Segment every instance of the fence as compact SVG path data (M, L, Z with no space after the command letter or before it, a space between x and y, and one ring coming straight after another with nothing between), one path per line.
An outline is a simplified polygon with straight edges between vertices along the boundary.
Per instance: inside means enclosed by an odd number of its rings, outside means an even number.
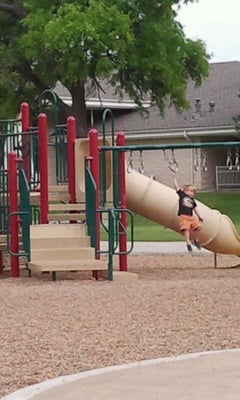
M240 171L239 166L216 166L216 188L217 190L221 189L240 188Z

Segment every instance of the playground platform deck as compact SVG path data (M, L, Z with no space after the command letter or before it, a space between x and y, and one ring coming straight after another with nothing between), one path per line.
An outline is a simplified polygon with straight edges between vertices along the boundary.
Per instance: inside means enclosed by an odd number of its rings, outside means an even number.
M25 400L29 399L36 400L119 400L158 400L162 399L169 400L200 400L204 399L211 400L238 400L240 388L240 349L191 354L175 357L152 360L84 372L79 374L54 379L19 391L5 397L4 400Z

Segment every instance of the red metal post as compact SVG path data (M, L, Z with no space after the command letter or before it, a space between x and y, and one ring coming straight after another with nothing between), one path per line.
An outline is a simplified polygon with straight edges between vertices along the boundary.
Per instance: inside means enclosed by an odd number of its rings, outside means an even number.
M39 138L39 152L40 174L40 224L48 224L48 215L49 211L48 198L48 151L47 144L48 140L47 123L47 118L46 114L42 113L38 115Z
M92 157L91 164L91 170L96 186L96 210L98 210L100 205L100 200L99 189L100 185L99 180L99 160L98 139L98 131L95 129L93 129L89 131L90 148L90 156ZM96 214L96 258L100 260L100 254L98 253L100 249L100 215L97 211ZM93 271L93 275L97 280L99 276L99 275L98 271Z
M119 190L120 196L120 206L122 209L126 209L126 188L125 165L125 152L120 152L119 157L119 181L120 186ZM120 218L119 230L120 234L119 241L119 252L127 252L127 232L126 234L127 226L127 213L122 211ZM127 260L127 254L119 254L119 271L128 271ZM116 146L125 146L125 136L123 132L118 132L116 138Z
M27 132L28 131L30 126L29 117L29 104L27 102L23 102L21 105L20 110L21 108L21 114L22 130L23 132Z
M70 116L67 120L67 154L68 176L68 189L70 197L70 203L75 203L76 201L75 179L75 154L74 147L76 136L76 122L74 117Z
M18 211L18 203L17 180L17 154L14 152L10 152L8 155L8 161L9 197L9 213L13 213ZM15 254L19 253L18 222L18 217L16 214L10 216L10 251ZM11 277L19 277L19 257L15 255L11 255L10 261L11 267Z
M22 156L23 160L23 166L26 176L28 182L30 182L31 176L31 169L30 148L30 144L29 142L30 138L28 134L26 134L30 129L29 105L27 102L23 102L20 107L21 111L21 115L22 131L23 132L25 133L22 135L22 140L23 152Z

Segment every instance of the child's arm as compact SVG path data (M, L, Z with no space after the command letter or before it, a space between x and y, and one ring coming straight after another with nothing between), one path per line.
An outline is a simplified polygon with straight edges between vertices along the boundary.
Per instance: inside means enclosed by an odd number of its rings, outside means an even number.
M173 184L176 191L179 191L180 189L180 187L179 186L175 175L173 175Z
M197 206L196 208L195 206L194 211L198 218L200 222L203 222L203 218L200 216Z

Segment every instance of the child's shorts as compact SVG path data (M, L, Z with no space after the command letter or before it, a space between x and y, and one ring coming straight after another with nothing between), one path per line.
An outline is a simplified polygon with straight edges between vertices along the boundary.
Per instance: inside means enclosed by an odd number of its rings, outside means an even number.
M198 219L193 216L184 215L180 215L179 217L179 221L180 229L181 231L186 230L196 230L200 228L200 223Z

